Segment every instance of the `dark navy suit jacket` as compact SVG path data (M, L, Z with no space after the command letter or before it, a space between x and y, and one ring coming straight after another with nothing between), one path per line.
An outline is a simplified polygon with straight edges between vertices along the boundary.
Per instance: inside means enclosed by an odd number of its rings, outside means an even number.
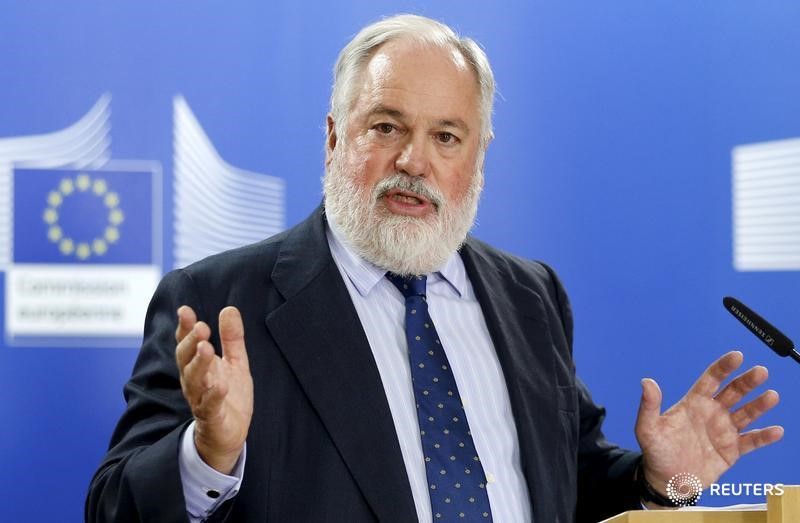
M183 304L190 305L215 334L212 342L218 351L217 314L225 306L234 305L242 312L254 389L254 413L247 441L247 463L240 493L217 510L212 520L259 522L415 522L414 502L384 389L364 331L327 244L323 208L318 208L310 218L288 231L256 244L217 255L165 275L149 305L142 349L124 391L128 406L112 437L110 449L92 481L86 504L87 521L187 521L178 464L180 438L192 415L181 393L175 358L176 309ZM608 444L600 430L605 411L594 404L575 374L572 356L572 320L567 298L555 274L546 265L516 258L469 237L460 252L484 314L506 381L520 441L522 469L529 489L534 519L538 523L593 521L639 506L632 479L639 455Z

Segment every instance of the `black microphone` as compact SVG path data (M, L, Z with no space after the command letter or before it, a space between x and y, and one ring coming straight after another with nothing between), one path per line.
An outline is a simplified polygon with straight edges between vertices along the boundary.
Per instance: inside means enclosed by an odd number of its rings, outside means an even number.
M796 361L800 364L800 354L794 348L794 344L790 339L762 317L733 297L728 296L723 298L723 303L726 309L737 319L763 342L781 357L791 356Z

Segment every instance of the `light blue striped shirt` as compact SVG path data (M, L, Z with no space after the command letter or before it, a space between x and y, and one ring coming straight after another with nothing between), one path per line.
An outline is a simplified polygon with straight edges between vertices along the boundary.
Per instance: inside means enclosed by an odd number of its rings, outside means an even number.
M473 438L487 477L487 487L494 523L531 522L531 509L527 486L521 468L519 443L504 376L486 325L485 320L460 256L454 253L439 271L428 276L427 299L430 313L446 352L463 402ZM386 271L361 258L345 243L334 224L329 223L328 240L333 258L342 275L370 344L385 389L410 483L419 521L430 522L432 517L427 481L411 379L404 326L405 304L403 297L385 276Z

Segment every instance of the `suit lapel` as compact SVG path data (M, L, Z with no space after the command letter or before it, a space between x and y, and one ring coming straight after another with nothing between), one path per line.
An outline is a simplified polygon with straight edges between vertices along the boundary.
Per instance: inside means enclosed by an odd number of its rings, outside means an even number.
M287 301L266 317L267 327L292 368L367 501L380 521L411 521L416 519L416 512L394 424L377 367L365 334L342 278L329 252L321 207L311 218L294 230L284 243L272 275L273 283Z
M461 251L461 256L481 307L505 377L517 429L521 452L521 463L530 494L535 521L555 521L554 502L559 494L559 486L552 481L557 466L558 430L559 424L557 396L553 370L555 365L549 324L541 295L513 280L511 270L500 271L497 260L489 257L478 243L468 239Z

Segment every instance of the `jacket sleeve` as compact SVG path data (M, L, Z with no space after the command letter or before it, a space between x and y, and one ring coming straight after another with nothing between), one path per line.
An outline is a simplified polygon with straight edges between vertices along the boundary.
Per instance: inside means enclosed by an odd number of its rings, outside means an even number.
M199 319L207 318L189 277L183 271L175 271L165 276L159 285L149 305L144 328L143 344L130 379L123 389L127 407L112 436L109 449L91 482L85 506L85 520L89 522L128 522L141 521L188 522L179 471L178 454L182 432L193 418L182 394L175 357L175 330L177 323L176 309L184 303L195 310Z
M576 519L579 523L599 521L628 510L641 509L639 497L635 487L634 474L641 457L640 453L624 449L608 441L602 431L602 426L606 413L604 408L595 404L585 384L576 376L575 380L578 397L579 421L577 507ZM557 302L563 328L569 345L572 346L573 318L567 295L555 272L546 266L554 286L552 291Z
M580 413L580 433L578 461L578 489L577 522L595 522L629 510L641 509L640 499L635 487L634 472L641 458L640 453L623 449L607 441L602 431L602 423L605 417L605 409L596 405L592 400L585 386L580 382L578 386Z

